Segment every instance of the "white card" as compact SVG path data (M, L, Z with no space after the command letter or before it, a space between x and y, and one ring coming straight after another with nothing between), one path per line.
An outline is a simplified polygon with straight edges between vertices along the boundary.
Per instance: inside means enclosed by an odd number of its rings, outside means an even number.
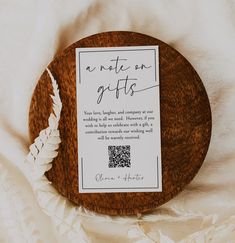
M134 46L130 47L81 48L76 48L76 74L78 125L79 193L124 192L158 192L162 190L161 150L160 113L159 78L159 57L158 46Z

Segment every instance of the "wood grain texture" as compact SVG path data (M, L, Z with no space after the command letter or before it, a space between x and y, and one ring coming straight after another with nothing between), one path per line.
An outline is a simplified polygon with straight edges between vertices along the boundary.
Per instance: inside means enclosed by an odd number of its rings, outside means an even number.
M59 128L60 130L62 142L60 147L58 156L53 162L53 167L46 175L60 193L77 205L82 205L88 209L101 213L112 215L127 215L148 212L171 199L181 191L191 181L198 171L202 164L208 149L211 135L211 112L208 97L202 82L196 72L187 60L179 53L168 45L159 40L149 36L138 33L121 31L101 33L85 38L73 44L51 62L49 68L57 81L59 86L63 106ZM78 152L79 146L77 142L76 77L75 48L80 47L104 47L127 46L137 46L140 45L159 45L160 59L160 94L162 161L163 181L163 192L133 193L92 193L78 194ZM29 115L29 128L32 142L38 135L40 131L45 128L48 124L47 120L52 109L52 103L49 95L52 91L49 77L46 70L39 80L32 97Z

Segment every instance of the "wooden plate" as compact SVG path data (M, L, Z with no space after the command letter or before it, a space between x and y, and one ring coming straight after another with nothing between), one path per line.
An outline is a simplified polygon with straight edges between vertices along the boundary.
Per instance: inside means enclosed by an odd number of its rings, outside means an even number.
M159 40L149 36L138 33L121 31L101 33L87 37L75 43L66 49L62 54L58 56L50 63L49 68L57 81L59 86L63 107L59 128L61 133L62 142L60 147L58 156L53 162L53 167L46 175L60 193L77 205L82 205L88 209L101 213L112 215L127 215L148 212L169 200L179 193L195 176L202 164L208 149L211 133L211 112L207 94L201 80L195 70L185 58L173 48ZM77 124L76 99L75 48L80 47L103 47L126 46L138 46L141 45L159 45L160 57L160 94L162 159L163 179L163 192L133 193L92 193L78 194L78 163ZM29 115L29 128L32 142L38 135L40 131L48 125L47 121L52 108L52 103L49 95L52 91L50 80L46 70L39 80L32 97Z

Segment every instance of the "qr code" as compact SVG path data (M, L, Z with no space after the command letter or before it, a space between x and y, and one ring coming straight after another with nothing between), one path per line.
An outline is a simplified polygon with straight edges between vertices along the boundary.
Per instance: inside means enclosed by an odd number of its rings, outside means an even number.
M130 152L130 145L126 145L124 146L108 146L109 163L108 166L109 168L122 167L131 167Z

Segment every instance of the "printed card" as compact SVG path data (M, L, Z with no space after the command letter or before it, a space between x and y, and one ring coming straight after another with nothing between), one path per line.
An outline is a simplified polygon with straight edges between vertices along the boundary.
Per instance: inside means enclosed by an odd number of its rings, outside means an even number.
M76 81L77 93L78 137L79 193L126 192L157 192L162 191L161 148L160 115L159 74L159 53L158 46L134 46L130 47L76 48Z

